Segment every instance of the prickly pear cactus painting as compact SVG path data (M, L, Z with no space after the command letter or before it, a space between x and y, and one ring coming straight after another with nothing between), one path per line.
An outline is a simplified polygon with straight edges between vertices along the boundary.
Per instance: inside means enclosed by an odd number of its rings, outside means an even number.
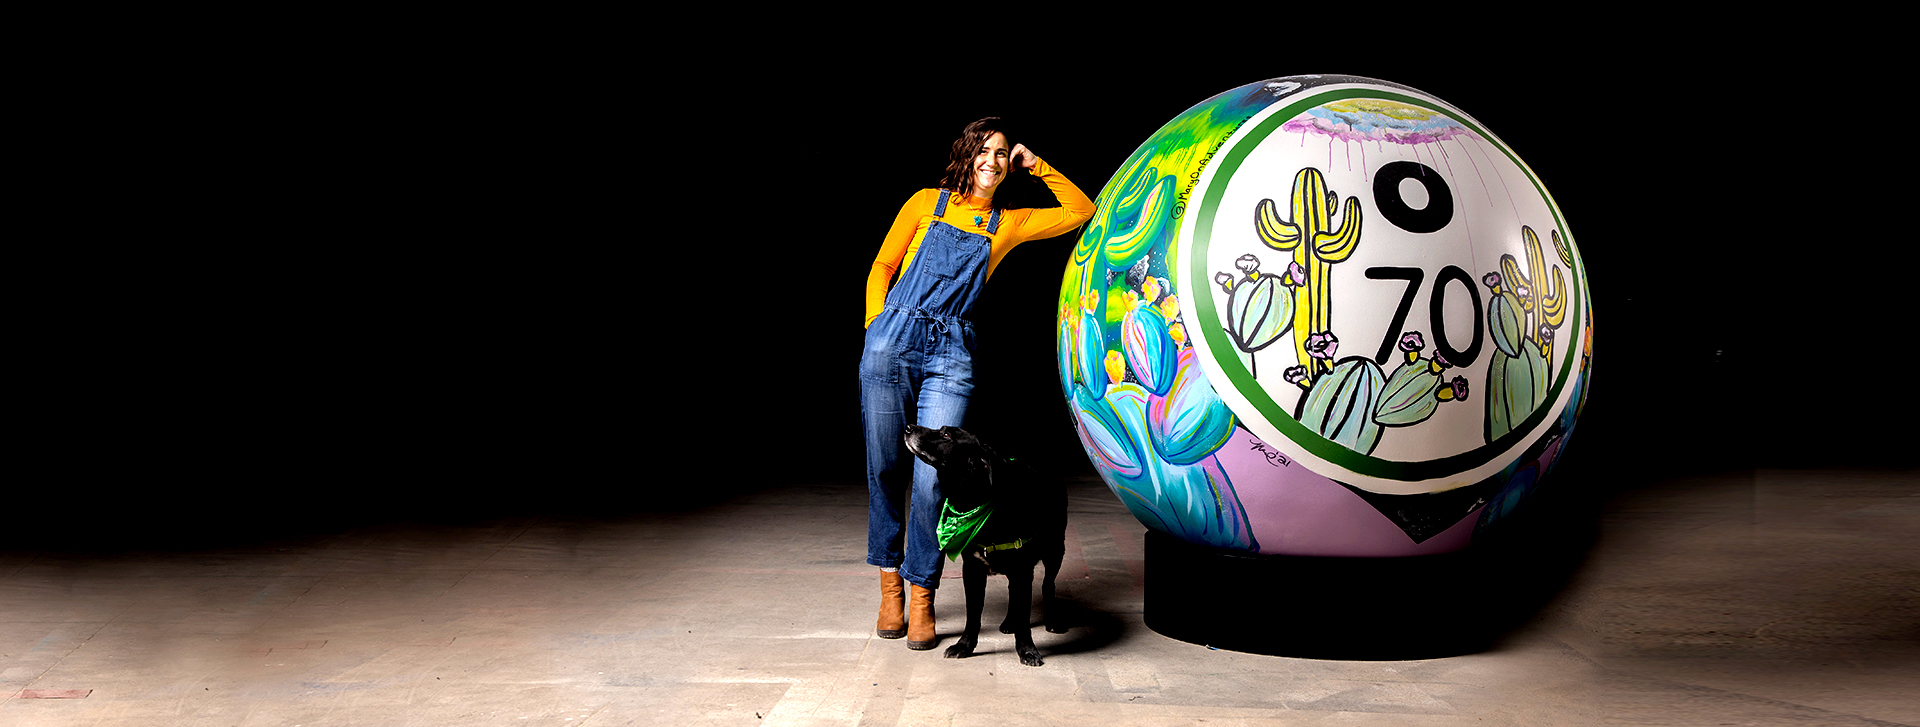
M1568 440L1587 390L1592 328L1586 274L1571 233L1544 187L1513 151L1463 112L1414 89L1355 76L1298 76L1253 83L1213 97L1168 122L1129 157L1098 197L1099 209L1073 251L1058 300L1058 353L1063 392L1088 457L1116 495L1146 526L1200 545L1269 554L1373 556L1413 555L1458 549L1514 511L1542 481Z

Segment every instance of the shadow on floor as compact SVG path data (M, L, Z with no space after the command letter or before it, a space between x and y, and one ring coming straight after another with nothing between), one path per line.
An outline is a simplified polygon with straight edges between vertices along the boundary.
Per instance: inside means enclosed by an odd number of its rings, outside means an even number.
M1110 613L1088 609L1075 602L1062 599L1055 603L1069 629L1067 634L1057 635L1042 650L1043 656L1050 655L1085 653L1099 651L1120 640L1126 633L1125 623ZM1038 633L1042 627L1037 621L1033 626Z
M1193 546L1154 532L1147 533L1147 586L1143 619L1150 628L1168 637L1217 648L1290 657L1348 660L1404 660L1438 658L1486 651L1528 621L1561 592L1581 566L1596 541L1598 520L1592 497L1538 504L1528 517L1516 519L1499 536L1457 553L1409 558L1345 558L1236 555Z

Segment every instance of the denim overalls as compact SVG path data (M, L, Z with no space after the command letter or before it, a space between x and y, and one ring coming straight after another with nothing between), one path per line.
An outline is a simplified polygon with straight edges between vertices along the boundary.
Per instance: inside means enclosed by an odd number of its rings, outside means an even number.
M967 232L942 220L950 193L942 190L933 213L934 218L910 264L889 293L884 309L867 328L860 377L869 489L869 540L867 562L880 567L898 567L904 580L928 589L937 588L942 566L935 528L941 505L935 470L906 451L901 441L906 424L914 423L931 428L962 425L972 385L973 326L966 318L986 282L992 242L988 235L997 233L1001 212L994 209L983 234ZM906 524L905 559L901 550L902 517L909 483L911 487L911 522Z

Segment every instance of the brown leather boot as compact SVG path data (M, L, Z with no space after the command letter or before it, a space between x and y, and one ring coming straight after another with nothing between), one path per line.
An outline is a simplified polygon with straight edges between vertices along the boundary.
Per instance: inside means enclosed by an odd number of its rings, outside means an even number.
M881 592L882 596L876 628L876 636L885 639L899 639L906 635L905 600L904 582L897 571L881 571Z
M938 643L933 606L935 591L913 584L908 584L910 589L910 597L907 609L908 629L908 649L925 650L931 649Z

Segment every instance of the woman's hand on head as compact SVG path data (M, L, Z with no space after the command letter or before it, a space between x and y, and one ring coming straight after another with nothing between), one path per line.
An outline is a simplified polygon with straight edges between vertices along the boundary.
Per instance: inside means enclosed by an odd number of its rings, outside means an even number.
M1026 170L1032 170L1040 159L1034 153L1023 144L1016 144L1011 151L1011 155L1015 164Z

